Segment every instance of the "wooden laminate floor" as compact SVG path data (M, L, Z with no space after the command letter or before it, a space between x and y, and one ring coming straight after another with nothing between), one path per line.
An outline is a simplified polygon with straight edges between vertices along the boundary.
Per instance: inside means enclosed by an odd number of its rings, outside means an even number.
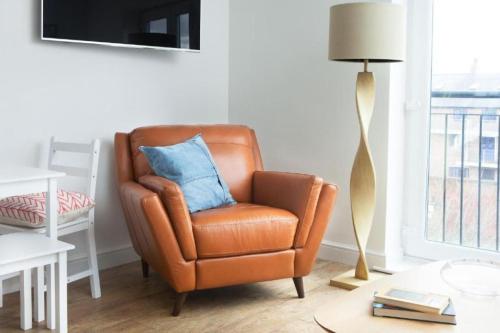
M312 273L304 279L306 296L303 300L297 298L292 279L274 281L194 292L189 295L180 317L172 317L170 313L174 299L174 293L156 273L152 272L148 279L142 278L140 261L107 270L101 272L102 297L97 300L91 300L88 279L70 284L68 292L70 332L260 332L322 332L314 322L313 314L325 301L334 298L345 291L327 285L331 277L349 269L346 265L322 261L318 261ZM19 293L4 296L4 306L0 311L0 332L19 332ZM28 332L48 332L43 323L34 323L34 329Z

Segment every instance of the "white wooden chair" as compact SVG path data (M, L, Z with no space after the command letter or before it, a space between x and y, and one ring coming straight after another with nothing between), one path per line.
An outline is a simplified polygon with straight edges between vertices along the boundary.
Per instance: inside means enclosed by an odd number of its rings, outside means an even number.
M68 176L82 178L86 181L84 193L91 198L95 203L95 198L98 164L100 149L100 143L97 139L88 144L61 142L56 141L52 136L49 151L48 168L51 170L64 172ZM86 249L89 266L87 270L68 276L68 283L88 277L90 278L91 290L92 298L101 298L101 292L94 230L94 222L95 208L92 208L88 213L69 222L58 225L57 236L63 236L83 231L86 231L86 239L87 245ZM56 164L55 158L58 152L85 154L88 155L88 164L86 168L82 168L68 165ZM46 227L34 229L4 224L0 224L0 234L5 234L15 232L27 232L46 233ZM35 303L38 303L38 299L43 299L44 285L43 268L36 269L36 278L35 285L38 289L35 293ZM39 321L43 320L43 306L38 306L38 313L35 313L35 320ZM2 304L2 277L0 277L0 308ZM3 279L9 278L4 276Z

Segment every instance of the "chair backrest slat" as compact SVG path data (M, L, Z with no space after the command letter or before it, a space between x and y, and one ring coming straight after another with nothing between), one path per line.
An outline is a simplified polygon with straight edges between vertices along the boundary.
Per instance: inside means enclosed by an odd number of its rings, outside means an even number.
M52 170L66 173L69 176L85 178L87 180L86 189L86 194L90 197L95 200L96 184L97 178L98 164L100 149L100 141L97 139L93 140L90 144L74 143L55 141L53 136L50 143L49 158L49 169ZM55 156L57 152L88 154L88 163L86 167L78 167L59 164L54 162Z
M53 142L52 145L52 149L56 151L72 152L88 154L92 151L93 145L91 144L74 143L62 142Z

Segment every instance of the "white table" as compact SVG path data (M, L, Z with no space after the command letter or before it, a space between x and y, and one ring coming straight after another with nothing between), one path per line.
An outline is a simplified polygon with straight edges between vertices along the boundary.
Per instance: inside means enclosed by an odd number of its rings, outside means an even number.
M18 195L23 195L32 193L47 192L47 200L46 204L47 214L47 236L52 239L57 240L57 219L58 215L57 184L57 178L64 177L65 173L36 168L20 167L13 166L0 168L0 198ZM47 271L47 326L53 330L55 326L56 313L52 311L55 300L55 293L48 290L55 291L55 271L54 264L50 264ZM43 285L43 267L37 268L37 286L35 296L35 321L41 321L44 319L43 290L39 285ZM18 244L17 247L21 248L26 245Z
M48 307L47 312L54 313L58 312L56 318L58 332L63 333L67 332L67 251L74 249L74 245L62 242L45 236L40 234L21 232L22 233L14 233L0 236L0 275L21 272L20 284L21 304L21 328L25 330L32 328L31 291L31 269L44 266L57 264L55 290L48 282L47 289L47 294L57 294L56 302L52 302Z

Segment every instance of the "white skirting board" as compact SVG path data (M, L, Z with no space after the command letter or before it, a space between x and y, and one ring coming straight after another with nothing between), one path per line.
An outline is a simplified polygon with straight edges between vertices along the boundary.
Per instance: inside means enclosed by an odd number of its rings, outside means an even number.
M358 259L358 251L357 247L347 244L337 242L333 242L328 240L323 240L321 244L320 249L318 254L318 258L321 259L335 262L339 262L348 265L355 266ZM386 267L386 258L385 254L367 250L366 252L367 260L369 264L370 268L374 266L382 267Z
M382 253L368 250L366 253L368 263L371 270L389 274L408 270L427 263L432 262L427 259L414 257L401 254L401 255L388 256ZM352 245L324 240L323 240L319 251L318 258L334 262L339 262L351 266L355 266L358 258L358 251L357 247Z
M129 245L121 247L107 250L98 254L99 269L102 270L122 265L139 260L140 258L135 252L133 248ZM83 257L70 258L68 265L68 273L71 274L82 271L88 268L87 258ZM19 278L17 276L3 281L3 293L6 294L18 291L19 289Z

